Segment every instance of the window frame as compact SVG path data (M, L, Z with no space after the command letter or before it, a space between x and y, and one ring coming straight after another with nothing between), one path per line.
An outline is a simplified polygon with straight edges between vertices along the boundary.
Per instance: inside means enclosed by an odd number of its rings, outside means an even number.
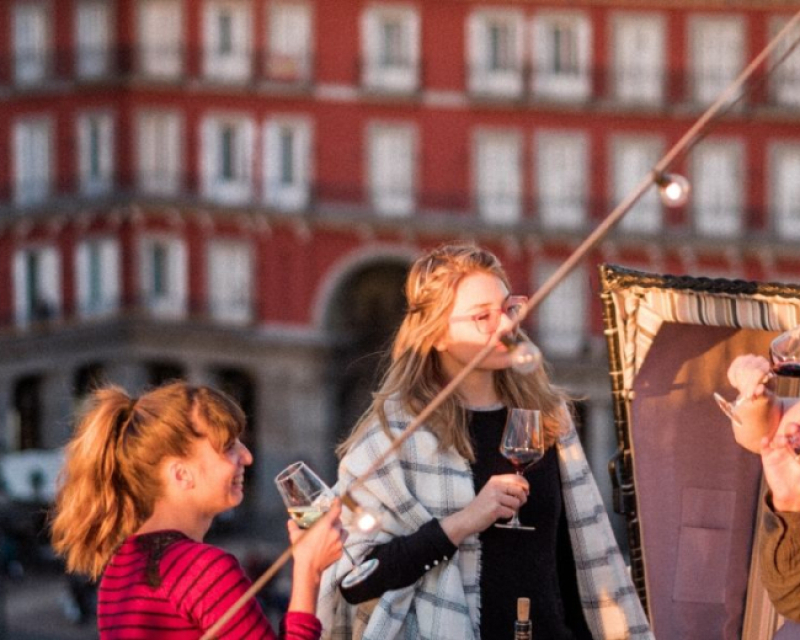
M531 24L532 45L531 49L533 76L532 89L535 97L571 102L580 102L592 97L592 23L587 13L579 10L540 10L534 14ZM554 27L567 26L574 35L575 74L565 74L556 69L556 56L553 50L558 44Z
M524 43L525 39L524 14L521 10L511 9L476 9L470 13L467 23L467 35L468 84L470 93L500 97L520 97L524 90ZM511 63L508 69L493 69L491 63L491 45L489 33L492 27L504 27L509 29L511 42L509 46Z
M254 280L254 250L251 242L237 238L217 237L209 240L206 247L207 281L208 285L207 296L207 309L211 319L222 324L245 325L253 322L255 293ZM243 259L243 264L237 264L227 252L232 252L240 255L234 257ZM232 295L237 289L241 289L244 295L238 296ZM215 257L216 250L224 253L221 257ZM220 269L220 260L225 269ZM240 271L235 272L238 266Z
M480 128L475 131L473 138L473 153L474 191L476 202L476 210L480 219L492 224L508 225L518 223L522 217L523 184L522 169L523 139L521 133L514 129L498 129ZM504 202L497 203L498 194L487 194L486 190L493 190L491 185L485 183L503 182L506 177L509 181L507 194L499 196ZM512 155L511 162L516 166L504 171L495 158L486 158L487 153L495 156L508 152ZM494 150L486 147L493 144L508 145L507 149L498 148ZM485 173L487 169L496 172L489 176Z
M361 15L362 84L369 90L397 93L411 93L419 89L420 46L421 19L417 8L411 5L382 3L369 5ZM382 63L381 56L385 51L384 28L389 19L400 22L402 32L400 37L406 39L402 45L405 50L401 53L407 57L407 61L387 66Z
M416 206L417 162L418 152L418 133L415 124L406 122L375 121L367 124L366 164L367 168L367 186L371 205L377 214L388 217L407 217L412 215ZM391 146L399 140L402 145L408 145L403 151L405 164L400 169L400 173L396 174L397 163L400 159L400 153L390 153L391 162L380 159L383 152L378 147L384 137L398 136L396 140L384 139ZM398 189L384 183L393 183L397 181L404 183Z

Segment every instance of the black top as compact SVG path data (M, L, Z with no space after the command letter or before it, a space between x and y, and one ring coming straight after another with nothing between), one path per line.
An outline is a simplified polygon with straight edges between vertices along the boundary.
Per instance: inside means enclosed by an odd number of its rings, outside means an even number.
M562 505L561 486L556 448L551 446L542 460L525 471L532 492L518 514L523 524L536 526L536 530L515 531L491 526L480 534L482 551L480 583L481 591L481 634L483 639L512 637L518 597L530 597L534 637L556 640L592 640L585 622L579 600L574 562ZM396 538L373 549L369 556L380 559L379 568L362 583L341 591L348 602L355 604L379 597L386 591L411 585L439 562L449 559L457 549L446 536L437 520L432 520L412 535ZM499 444L508 410L473 411L469 427L476 458L472 468L476 495L492 475L514 473L514 468L499 452Z

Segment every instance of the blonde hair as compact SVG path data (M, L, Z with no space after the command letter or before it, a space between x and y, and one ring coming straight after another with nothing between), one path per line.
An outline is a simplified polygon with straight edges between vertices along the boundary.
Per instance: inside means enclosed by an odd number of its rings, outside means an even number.
M473 245L444 245L419 258L411 267L405 286L408 309L394 340L390 363L372 403L348 437L337 449L338 456L344 456L376 418L388 434L388 421L384 404L390 398L398 398L409 413L416 416L426 407L447 383L435 345L445 334L458 286L464 277L476 272L483 272L497 277L510 289L508 278L495 254ZM544 365L531 374L522 374L510 369L494 371L495 389L502 402L508 407L537 408L542 411L547 446L551 446L569 423L569 396L550 382ZM468 460L475 461L467 426L467 409L452 394L431 415L425 425L437 436L442 451L453 447Z
M95 391L90 399L73 438L67 446L65 464L60 476L52 523L52 544L57 553L65 556L68 571L83 573L97 579L118 546L152 514L155 502L163 494L158 465L167 457L187 457L198 440L207 438L215 449L221 452L243 432L245 421L244 413L233 400L221 392L207 387L193 387L181 381L161 386L133 400L122 388L112 386Z

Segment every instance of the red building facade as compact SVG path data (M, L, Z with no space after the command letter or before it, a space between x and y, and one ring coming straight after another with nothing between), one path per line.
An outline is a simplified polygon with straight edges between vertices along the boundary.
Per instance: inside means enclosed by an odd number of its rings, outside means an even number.
M302 456L332 471L332 445L358 414L375 380L376 358L403 311L401 287L405 269L421 250L448 240L477 241L499 253L519 293L533 292L655 164L793 14L791 2L661 0L649 3L602 0L581 2L434 0L403 1L293 0L9 0L0 4L0 287L0 437L4 450L59 446L68 437L74 406L97 379L121 383L134 391L173 376L222 385L240 398L251 416L257 480L250 502L260 514L275 506L270 480L280 465ZM595 266L606 261L653 272L794 282L800 271L795 249L800 229L800 57L783 44L673 168L692 181L692 199L681 209L665 210L652 189L536 312L527 326L555 366L554 377L582 397L583 438L600 477L615 446Z

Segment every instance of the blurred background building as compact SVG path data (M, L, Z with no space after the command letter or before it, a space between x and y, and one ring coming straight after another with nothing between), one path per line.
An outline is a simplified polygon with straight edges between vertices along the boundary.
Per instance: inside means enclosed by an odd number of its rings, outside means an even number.
M221 386L239 399L252 421L248 441L256 456L241 521L284 523L272 478L283 465L301 457L334 477L333 446L362 412L377 381L379 357L404 310L402 283L410 262L423 249L450 240L476 241L499 253L519 294L533 292L687 129L797 9L795 2L744 0L575 0L484 0L0 0L0 452L55 448L69 438L74 411L89 389L102 380L118 383L133 391L175 377ZM800 54L784 45L736 103L704 132L704 140L674 166L693 182L692 199L681 209L665 210L651 189L608 239L546 299L526 326L554 366L554 379L578 395L582 437L608 496L606 464L616 447L596 269L604 261L659 273L797 282L800 268Z

